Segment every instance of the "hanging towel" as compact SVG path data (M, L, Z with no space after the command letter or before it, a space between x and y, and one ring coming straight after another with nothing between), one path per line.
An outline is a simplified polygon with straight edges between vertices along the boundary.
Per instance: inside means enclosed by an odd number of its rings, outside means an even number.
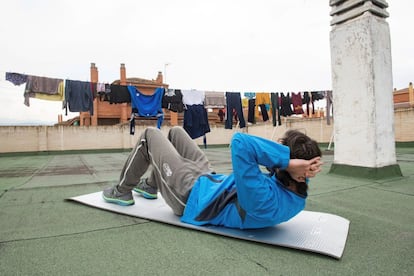
M59 84L58 89L58 93L56 94L51 94L37 93L36 92L34 97L37 99L39 99L51 101L64 101L64 81L61 81Z
M59 86L63 81L63 79L58 79L45 77L41 77L28 75L24 94L24 99L25 97L24 103L25 105L30 106L29 98L35 98L37 93L41 94L52 95L59 95ZM62 95L60 95L60 98L62 98Z
M204 102L205 108L224 108L226 104L225 95L224 97L224 92L218 92L210 91L206 91L205 94L205 98Z

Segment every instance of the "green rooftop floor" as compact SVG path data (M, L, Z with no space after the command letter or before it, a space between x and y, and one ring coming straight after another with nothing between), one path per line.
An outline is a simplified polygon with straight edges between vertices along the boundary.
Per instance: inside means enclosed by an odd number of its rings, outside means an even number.
M115 183L128 154L127 152L106 152L30 154L6 155L0 156L0 275L414 275L414 147L398 147L397 152L398 162L404 177L374 180L328 174L334 155L325 155L323 159L325 163L323 172L312 180L306 210L333 213L351 221L347 243L342 259L338 260L324 255L234 239L117 214L89 207L65 200L70 197L98 191ZM231 169L229 149L224 147L205 150L217 172L228 173Z

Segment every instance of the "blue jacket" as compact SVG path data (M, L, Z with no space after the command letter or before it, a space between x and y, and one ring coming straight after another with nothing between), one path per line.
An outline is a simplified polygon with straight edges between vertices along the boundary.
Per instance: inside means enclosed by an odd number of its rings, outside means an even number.
M269 227L287 221L304 209L306 197L297 194L283 186L275 177L262 172L259 165L271 168L276 167L284 169L288 166L290 151L288 147L266 139L246 134L236 133L233 137L231 143L231 154L233 173L229 175L203 175L196 181L189 196L181 221L196 225L202 225L209 224L242 229Z

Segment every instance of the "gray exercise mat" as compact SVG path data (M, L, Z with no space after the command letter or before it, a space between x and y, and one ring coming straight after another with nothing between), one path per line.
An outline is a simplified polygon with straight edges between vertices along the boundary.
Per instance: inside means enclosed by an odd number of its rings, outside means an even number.
M216 226L195 226L190 224L182 223L179 217L175 215L158 193L158 199L150 200L144 198L134 193L135 205L127 206L122 206L105 202L102 198L102 192L88 194L70 198L69 199L86 205L122 214L165 223L187 228L250 241L286 247L319 253L340 259L344 250L347 238L349 227L349 220L336 215L318 212L303 211L289 221L276 226L262 229L246 230L234 229Z

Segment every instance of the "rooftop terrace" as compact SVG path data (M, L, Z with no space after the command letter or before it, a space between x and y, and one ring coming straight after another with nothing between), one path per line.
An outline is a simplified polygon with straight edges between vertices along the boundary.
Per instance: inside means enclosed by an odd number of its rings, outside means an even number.
M398 162L405 177L377 180L362 179L328 174L334 155L324 154L324 170L312 181L306 210L333 213L351 221L347 244L342 259L338 260L324 255L234 239L121 215L89 207L65 200L70 197L98 191L116 182L123 164L128 155L128 151L111 151L17 154L1 154L0 162L0 275L214 275L414 275L414 147L397 147ZM205 150L218 173L229 173L231 169L229 148L206 148Z

